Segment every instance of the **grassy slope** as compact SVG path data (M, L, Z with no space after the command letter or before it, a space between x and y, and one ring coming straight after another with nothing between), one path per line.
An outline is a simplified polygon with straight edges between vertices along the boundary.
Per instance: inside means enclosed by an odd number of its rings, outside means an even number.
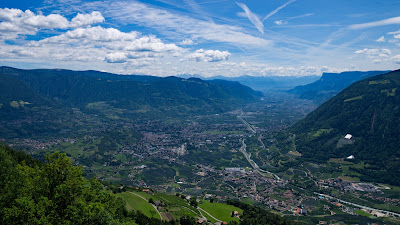
M243 210L239 208L229 205L218 203L211 203L208 201L204 201L198 206L201 208L205 210L209 213L216 218L226 222L233 221L239 221L239 219L235 217L231 217L231 212L234 211L238 211L241 215L243 214Z
M144 214L149 217L153 217L159 219L160 219L160 217L151 204L147 202L139 197L133 194L127 192L121 193L120 193L116 195L126 201L126 204L127 210L135 210L140 211ZM149 212L153 211L154 212L153 215Z

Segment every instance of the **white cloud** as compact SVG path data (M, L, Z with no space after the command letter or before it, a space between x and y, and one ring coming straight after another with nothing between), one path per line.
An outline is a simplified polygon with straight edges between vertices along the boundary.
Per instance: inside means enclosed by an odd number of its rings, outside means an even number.
M397 56L392 57L392 61L397 64L400 64L400 55L395 55Z
M364 49L355 51L356 54L363 54L371 56L388 57L392 54L390 49L370 49L366 48Z
M41 40L36 42L36 41L31 42L31 44L42 44L46 43L59 44L66 44L76 42L81 44L88 43L97 42L101 42L105 45L109 45L111 43L117 44L119 40L126 42L136 40L140 34L134 31L133 32L125 33L113 28L105 28L98 26L95 27L83 28L78 28L74 30L67 31L66 33Z
M113 53L110 53L105 56L105 61L109 62L110 63L122 63L126 62L127 58L128 59L125 53L123 52L117 52Z
M209 76L213 74L229 74L229 76L238 76L242 75L259 76L299 76L320 75L324 72L341 72L346 69L342 69L342 70L326 66L317 67L313 66L288 67L280 66L274 66L266 64L239 62L241 63L233 62L220 62L207 67L207 73L201 73L202 75Z
M397 34L395 35L394 36L395 39L400 39L400 34Z
M101 13L97 11L94 11L90 14L83 14L79 13L71 20L70 27L76 28L77 27L82 27L98 23L103 23L105 20Z
M400 24L400 17L395 17L386 19L383 20L366 23L350 25L348 28L351 29L355 30L359 29L363 29L376 27L389 25L393 25Z
M388 32L387 34L392 35L396 34L400 34L400 30L392 32Z
M0 9L0 37L7 39L12 39L16 38L19 34L23 34L32 35L36 34L39 29L54 29L58 28L63 29L67 28L69 24L68 20L64 17L58 14L51 14L47 16L37 15L29 10L24 11L17 9L12 9L6 8L4 9Z
M290 20L301 18L308 17L314 15L314 13L306 13L308 14L304 14L300 15L287 18L284 20L278 20L273 22L277 25L284 25L289 23L289 19ZM305 24L301 25L301 26L305 26L303 25Z
M103 6L104 14L118 20L123 23L134 23L143 26L155 29L162 33L170 34L170 36L178 37L183 36L189 36L193 39L201 39L213 42L228 43L245 47L250 47L265 48L270 47L271 41L245 33L243 28L236 26L215 23L211 21L196 19L185 15L181 15L165 10L157 8L138 2L107 2L107 4Z
M388 49L370 49L366 48L361 50L355 51L356 54L359 54L367 56L368 59L373 60L371 61L375 64L380 64L384 62L388 62L393 61L393 56L391 59L392 51Z
M193 53L188 55L187 58L190 60L197 61L197 62L201 61L210 62L216 62L226 60L228 60L231 54L227 51L212 50L208 50L200 49L198 50L197 50Z
M67 29L71 27L77 28L75 27L87 26L96 23L103 22L104 18L100 12L93 12L90 14L79 14L69 22L64 16L57 14L50 14L46 16L44 15L36 14L29 10L23 11L19 9L13 9L5 8L0 10L0 39L14 39L20 35L35 35L39 30L44 29Z
M191 39L185 39L179 43L182 45L194 45L195 44L193 40Z
M288 21L280 20L273 22L277 25L281 25L288 24Z
M257 15L252 12L246 5L242 3L236 2L236 3L239 7L243 9L247 17L254 26L263 34L264 34L264 26L262 22L260 20Z
M385 38L386 37L382 36L375 41L377 42L385 42Z
M65 32L67 33L37 41L31 41L28 45L35 46L43 46L47 44L76 46L95 47L100 47L112 50L146 53L144 52L158 52L162 53L167 52L177 52L184 51L183 49L174 44L166 44L164 43L153 35L145 35L141 36L141 34L135 31L126 33L113 28L105 28L98 26L95 27L81 28Z
M79 28L71 30L59 35L37 41L31 41L25 45L18 48L13 47L4 43L0 48L0 55L6 58L27 58L28 55L32 60L40 60L52 62L56 61L63 62L80 62L97 63L101 62L110 63L123 63L130 66L144 66L149 65L165 57L173 57L180 56L188 50L178 47L177 45L164 43L159 39L153 35L143 35L138 32L132 32L126 33L113 28L105 28L98 26L97 27Z

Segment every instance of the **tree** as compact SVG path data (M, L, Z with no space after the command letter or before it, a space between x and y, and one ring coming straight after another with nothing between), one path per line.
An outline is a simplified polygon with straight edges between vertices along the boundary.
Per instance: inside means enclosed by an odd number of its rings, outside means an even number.
M182 217L181 217L179 221L180 225L195 225L196 223L195 219L191 217L188 217L184 216Z
M147 201L151 204L154 204L155 203L153 199L154 198L151 198Z
M191 206L196 208L198 206L197 199L194 197L193 196L190 200L190 204Z
M74 166L71 160L63 153L46 154L46 163L41 166L30 167L24 163L18 165L15 169L20 179L21 185L14 190L19 194L13 199L9 200L8 204L2 210L1 219L3 224L105 224L113 224L121 219L125 213L125 205L123 201L117 198L110 192L104 189L98 180L88 180L84 178L82 168ZM0 166L7 165L5 161Z

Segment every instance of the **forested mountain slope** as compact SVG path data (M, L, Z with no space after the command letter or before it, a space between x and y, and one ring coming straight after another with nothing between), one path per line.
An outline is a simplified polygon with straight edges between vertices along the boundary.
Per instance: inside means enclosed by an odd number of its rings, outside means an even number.
M400 185L400 95L399 91L400 85L400 71L394 71L389 73L372 77L356 83L347 88L312 112L305 118L293 126L290 130L295 136L297 150L303 154L303 158L320 162L329 160L331 158L341 158L355 155L354 162L363 162L365 166L358 168L355 172L362 174L362 179L369 181L378 181ZM349 140L343 137L347 134L351 134L352 138Z
M41 103L45 104L42 96L66 107L86 108L88 104L102 102L116 108L130 110L134 113L141 112L158 113L169 116L190 113L206 113L223 112L245 103L259 100L262 94L236 82L224 81L204 81L196 78L186 79L171 77L166 78L146 76L125 76L93 71L45 70L22 70L6 67L0 67L0 77L4 86L12 85L31 97L17 96L15 92L2 93L2 96L10 96L6 99L1 98L3 105L9 105L12 99L27 101L33 98L37 99L36 104Z

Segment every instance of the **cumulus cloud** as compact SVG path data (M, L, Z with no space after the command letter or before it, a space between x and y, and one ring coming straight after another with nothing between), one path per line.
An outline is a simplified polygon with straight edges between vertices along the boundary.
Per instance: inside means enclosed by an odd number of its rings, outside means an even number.
M83 14L79 13L71 20L70 25L70 26L74 28L78 27L82 27L98 23L102 23L106 20L105 19L100 12L96 11L94 11L90 14Z
M263 34L264 34L264 26L263 24L256 14L253 13L246 5L242 3L236 2L236 3L239 7L243 9L247 17L254 26Z
M34 41L30 42L30 45L35 46L49 44L57 44L72 45L76 46L78 45L93 46L91 47L100 46L108 49L141 52L176 52L183 51L183 49L174 44L166 44L164 43L153 35L142 35L138 32L133 31L133 32L126 33L113 28L105 28L98 26L95 27L83 28L67 31L66 33L48 38L38 41Z
M104 22L104 18L100 12L93 12L90 14L79 14L70 21L67 20L64 16L57 14L50 14L46 16L44 15L36 14L29 10L23 11L19 9L13 9L5 8L0 10L0 38L5 39L14 39L20 35L35 35L39 30L44 29L64 29L80 27L87 26L96 23Z
M34 57L41 58L50 58L54 60L67 61L80 61L84 62L95 61L102 61L108 63L126 63L130 65L140 66L147 65L164 57L172 57L179 56L187 50L176 45L165 43L153 35L143 35L138 32L123 32L117 29L111 28L105 28L98 26L94 27L79 28L65 32L65 33L37 41L31 41L23 47L26 51L35 52ZM20 57L24 52L15 52L14 57Z
M227 51L212 50L208 50L200 49L198 50L197 50L193 53L188 55L187 57L190 61L191 60L199 62L201 61L208 62L216 62L226 60L228 60L231 54Z
M182 45L194 45L195 44L193 40L191 39L186 39L182 41L179 43Z
M355 51L356 54L363 54L373 56L387 57L392 54L390 49L370 49L366 48L364 49Z
M106 45L112 42L116 42L117 43L122 41L124 42L133 41L137 39L140 33L133 31L134 32L125 33L113 28L105 28L98 26L94 27L84 28L78 28L74 30L67 31L66 33L48 38L38 41L33 41L29 44L43 44L47 43L54 44L67 44L75 42L83 44L98 42L102 42Z
M105 61L109 62L110 63L122 63L126 62L127 58L126 54L123 52L116 52L114 53L110 53L105 56Z
M381 62L385 62L390 61L390 58L392 54L391 50L387 49L370 49L366 48L361 50L355 51L356 54L360 54L365 55L370 59L372 59L374 64L380 64Z
M382 20L366 23L350 25L348 28L351 29L355 30L360 29L364 29L376 27L390 25L400 24L400 17L392 17L394 18L390 18Z
M397 64L400 64L400 55L395 55L397 56L392 57L392 61Z

